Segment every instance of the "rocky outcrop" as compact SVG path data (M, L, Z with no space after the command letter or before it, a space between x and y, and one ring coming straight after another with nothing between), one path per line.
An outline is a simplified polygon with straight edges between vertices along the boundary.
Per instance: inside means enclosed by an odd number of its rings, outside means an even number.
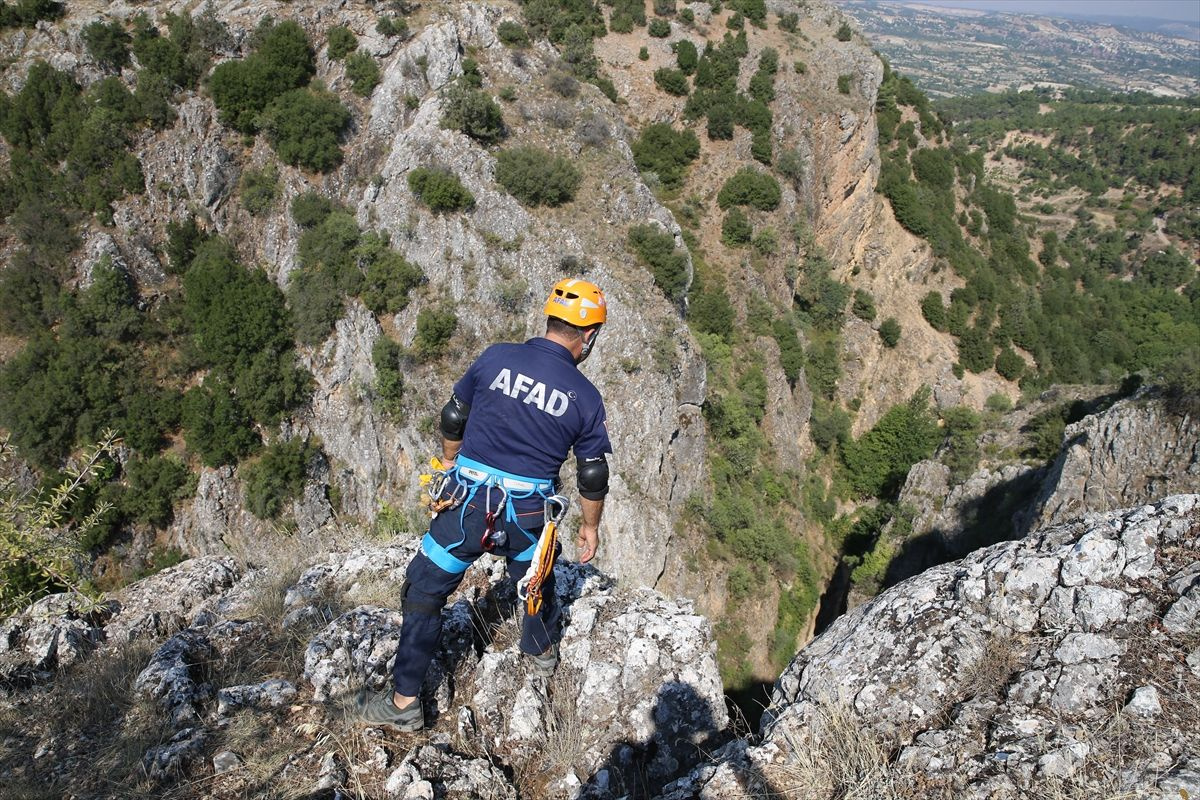
M878 764L858 764L850 782L876 769L881 780L920 788L927 797L1022 798L1054 786L1133 796L1170 796L1181 787L1194 792L1200 775L1200 739L1191 721L1200 680L1200 570L1195 557L1200 540L1200 495L1180 495L1150 506L1085 518L1041 530L1020 541L998 544L904 582L839 620L801 652L777 682L758 746L728 752L725 763L692 774L693 789L736 774L761 789L800 773L810 749L833 755L826 737L851 735L880 743ZM753 796L742 789L728 797Z
M1065 429L1061 454L1050 464L1042 467L1021 463L995 464L981 468L958 485L952 484L949 469L934 459L913 465L897 502L915 513L908 537L889 571L889 583L914 575L935 564L966 555L971 550L1089 513L1104 512L1152 501L1174 493L1200 492L1200 421L1172 413L1151 390L1087 416ZM1010 418L1023 421L1030 415L1020 410Z

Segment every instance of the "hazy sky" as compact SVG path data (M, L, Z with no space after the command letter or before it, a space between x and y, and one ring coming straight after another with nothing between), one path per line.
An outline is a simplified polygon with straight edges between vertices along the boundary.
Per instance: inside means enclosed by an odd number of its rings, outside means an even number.
M1054 16L1064 13L1075 14L1133 16L1187 21L1200 24L1200 0L1108 0L911 0L927 5L983 9Z

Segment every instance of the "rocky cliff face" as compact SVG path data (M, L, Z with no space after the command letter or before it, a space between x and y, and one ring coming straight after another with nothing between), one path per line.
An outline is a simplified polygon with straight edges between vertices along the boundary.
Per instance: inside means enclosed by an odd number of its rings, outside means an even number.
M999 544L906 581L845 616L801 652L776 684L759 745L728 747L723 762L703 767L664 793L665 797L737 798L804 787L808 796L1018 798L1062 792L1069 796L1185 797L1200 788L1200 740L1191 722L1200 685L1200 495L1180 495L1153 505L1084 518L1039 530L1021 541Z
M954 486L948 468L936 461L923 461L912 467L898 502L916 512L906 544L890 573L897 578L908 577L939 561L961 557L974 548L1091 513L1104 512L1147 502L1175 493L1200 492L1200 421L1169 412L1164 401L1147 391L1070 425L1064 431L1062 451L1053 462L1042 467L1020 463L991 463ZM1010 419L1020 421L1028 415L1017 411Z
M205 793L344 790L376 797L602 797L664 785L730 734L710 626L690 605L646 590L622 591L594 568L558 567L558 591L569 617L558 670L551 681L533 676L517 649L518 629L509 616L515 600L501 561L489 559L474 567L444 613L444 634L423 693L431 732L397 738L377 729L362 729L346 718L342 705L358 688L387 686L402 616L393 609L404 570L417 548L410 544L368 547L317 557L296 553L267 567L242 570L229 558L210 556L186 562L127 588L90 613L75 613L65 596L50 597L4 623L0 631L0 716L19 723L21 738L0 743L0 773L9 787L31 787L54 776L73 797L107 797L109 782L152 794L179 780L205 782ZM45 717L36 711L43 704L64 701L76 690L114 692L113 704ZM126 736L129 751L116 760L102 743ZM156 736L139 741L137 730L155 730ZM97 687L97 675L114 684ZM273 772L263 761L287 768Z

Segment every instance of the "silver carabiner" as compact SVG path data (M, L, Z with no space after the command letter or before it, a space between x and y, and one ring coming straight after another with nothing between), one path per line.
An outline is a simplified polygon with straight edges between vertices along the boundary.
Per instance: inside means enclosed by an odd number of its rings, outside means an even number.
M569 497L560 494L556 494L545 498L544 514L545 524L553 523L556 525L560 524L565 517L569 509L570 501ZM557 506L559 511L555 512L550 511L552 506Z

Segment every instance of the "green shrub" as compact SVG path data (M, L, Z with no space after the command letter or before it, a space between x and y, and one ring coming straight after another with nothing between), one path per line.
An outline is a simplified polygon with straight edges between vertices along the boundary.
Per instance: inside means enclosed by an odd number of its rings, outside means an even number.
M732 30L740 31L744 30L744 17L740 12L736 12L729 17L726 21L726 27Z
M854 292L851 312L857 317L865 321L870 322L876 318L876 310L873 296L868 292L862 289L856 289Z
M420 201L436 213L473 209L475 203L473 195L464 187L455 174L445 167L417 167L409 173L407 181L410 188Z
M195 216L190 215L182 222L169 221L166 227L167 238L166 253L168 258L167 269L168 274L183 275L190 265L199 247L208 239L208 235L198 226Z
M344 312L343 296L332 274L322 270L302 268L293 271L289 277L287 296L296 338L301 343L312 346L319 344L327 338L334 325Z
M728 105L718 104L710 108L707 113L707 119L706 132L710 140L729 140L733 139L734 127L733 110Z
M506 20L501 22L497 28L497 34L499 39L505 46L513 48L524 48L529 46L530 42L528 34L525 28L519 24L510 20Z
M685 96L690 92L687 78L681 70L670 68L658 68L653 75L655 84L659 89L674 96Z
M943 413L945 442L940 455L941 462L949 467L951 480L956 484L966 480L977 468L980 453L979 437L982 432L982 422L978 413L964 405L946 409Z
M1002 377L1010 381L1018 381L1024 373L1026 366L1025 361L1010 347L1006 347L996 356L995 365L995 370Z
M928 407L929 390L921 390L907 403L894 406L866 433L857 440L846 442L842 450L842 459L850 486L859 497L890 497L899 489L910 467L916 462L929 457L943 437Z
M921 311L927 322L936 330L945 332L947 328L946 308L941 293L936 291L930 291L924 297L921 304Z
M381 16L376 25L376 31L382 35L388 37L396 37L407 38L409 34L409 27L406 19L390 16Z
M645 5L643 0L614 0L610 26L614 33L631 33L635 26L644 26L647 22L645 11Z
M81 31L81 36L88 52L100 65L107 69L119 71L130 63L129 47L132 40L121 24L116 22L106 23L96 20L83 27Z
M814 404L809 423L809 434L816 447L825 452L830 451L835 444L842 448L850 439L851 421L849 414L838 404L820 397Z
M707 285L702 290L691 295L687 311L687 319L694 329L702 333L712 334L720 337L727 342L732 342L736 314L724 287Z
M259 117L275 99L306 84L315 72L314 54L306 34L296 22L286 21L261 30L260 42L254 53L245 59L222 62L214 69L209 80L209 88L215 104L220 111L222 122L244 133L253 134L259 127Z
M261 440L254 428L249 414L240 406L227 383L217 378L204 381L203 385L190 389L184 394L182 406L182 422L188 448L198 453L206 466L215 467L232 464L256 451L261 446Z
M285 442L276 442L267 447L257 461L246 466L243 471L246 487L246 507L259 519L276 519L283 508L285 502L302 496L309 465L320 452L319 446L306 440L296 438Z
M629 231L629 245L650 268L656 284L671 301L677 301L682 298L688 282L688 264L686 254L680 250L676 250L674 237L652 224L632 226Z
M653 172L667 189L675 189L681 185L687 166L699 156L699 142L694 133L688 130L678 132L667 123L654 123L645 128L634 143L632 149L636 166L643 172Z
M895 348L901 337L901 327L897 319L893 317L889 317L882 322L879 329L879 336L885 346L889 348Z
M423 283L426 277L420 267L407 261L399 253L385 248L380 254L371 259L367 270L366 285L362 293L363 303L376 314L397 313L408 306L411 291Z
M281 95L271 102L261 117L261 123L270 138L275 152L285 163L317 171L329 171L341 163L343 155L338 140L350 121L350 114L335 96L327 92L308 89L295 89Z
M758 209L767 211L776 209L781 201L781 189L776 179L769 174L750 167L744 167L726 181L717 195L718 204L723 210L731 207L748 205Z
M448 308L424 308L418 313L417 324L417 332L414 342L414 352L421 361L429 362L443 354L457 328L458 320L453 310Z
M332 212L334 208L332 201L317 191L311 190L295 196L291 204L291 215L296 224L302 228L312 228L324 222Z
M679 11L679 19L689 26L693 24L695 19L694 11L690 8L686 7Z
M442 98L443 106L442 127L459 131L485 145L499 142L506 134L501 109L485 91L473 89L461 83L456 83L443 92Z
M842 22L836 33L836 37L839 41L846 42L851 40L853 32L848 23Z
M381 409L395 421L402 421L402 403L404 391L404 380L401 366L404 355L403 349L399 343L385 335L377 339L372 349L372 360L376 375L375 384L376 401Z
M655 14L664 17L673 16L676 12L676 0L653 0L653 9Z
M270 211L279 195L278 178L278 171L274 164L269 163L260 169L248 169L243 172L239 182L239 190L243 206L254 216L259 216Z
M368 53L364 51L358 51L349 56L345 61L346 76L350 79L354 93L362 97L368 97L381 80L381 74L376 60Z
M986 398L985 403L985 408L990 411L1000 413L1006 413L1012 409L1012 402L1007 395L1000 393L993 393Z
M726 246L735 247L744 245L750 242L753 234L752 226L742 211L737 207L732 207L726 214L722 223L722 241Z
M960 363L968 370L975 373L981 373L993 367L995 349L987 330L979 325L973 325L962 333L957 342Z
M647 32L651 37L660 38L665 38L670 35L670 24L667 20L659 18L653 18L649 23Z
M807 64L803 61L798 60L794 62L794 68L796 73L802 75L807 74Z
M837 77L837 86L839 93L846 95L850 94L852 81L854 76L851 74L842 74Z
M173 503L186 499L191 493L193 488L188 469L177 460L160 456L154 456L147 459L137 458L129 460L125 468L125 476L130 488L122 496L119 509L123 515L137 522L161 529L167 527L173 520Z
M545 205L556 206L572 201L582 181L582 174L566 159L535 147L517 147L499 153L497 157L496 180L524 205L531 206Z
M357 37L347 28L343 26L334 26L327 31L327 51L329 59L340 60L349 54L355 51L358 45Z
M684 75L692 75L696 70L699 60L699 55L696 47L690 40L682 39L675 46L677 66Z
M799 22L799 14L792 12L781 14L778 24L779 28L785 32L794 33L798 30Z
M776 319L772 326L772 334L779 348L780 354L780 364L786 379L791 387L795 387L804 365L804 353L795 324L790 319Z

